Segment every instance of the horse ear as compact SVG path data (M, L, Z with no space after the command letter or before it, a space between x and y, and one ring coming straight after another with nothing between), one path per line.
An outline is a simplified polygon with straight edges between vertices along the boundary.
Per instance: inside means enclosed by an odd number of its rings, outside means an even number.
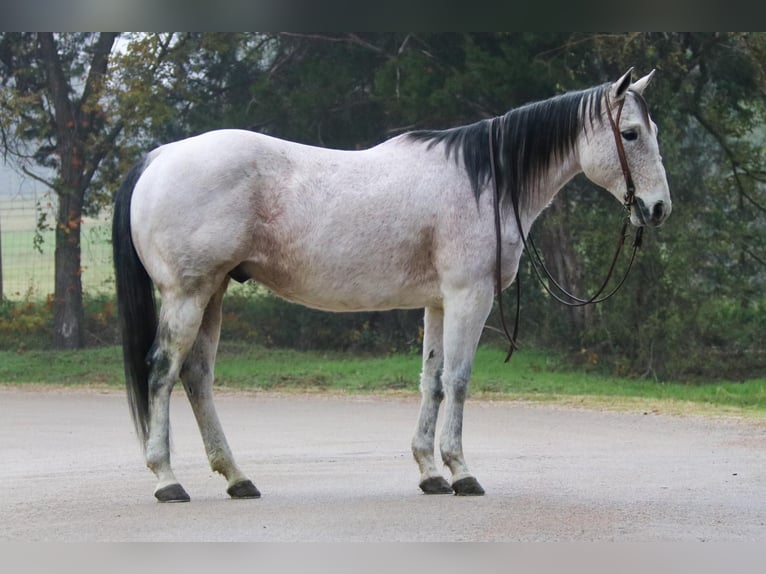
M632 73L634 68L630 67L627 71L621 78L612 84L609 94L610 96L610 101L617 102L623 98L631 86Z
M655 71L654 68L651 72L630 85L630 90L637 92L639 94L643 94L644 90L654 76Z

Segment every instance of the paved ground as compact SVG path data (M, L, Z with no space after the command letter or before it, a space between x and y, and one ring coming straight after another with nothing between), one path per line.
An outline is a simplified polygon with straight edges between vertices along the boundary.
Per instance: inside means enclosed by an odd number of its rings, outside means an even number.
M225 394L217 397L218 410L238 460L264 495L261 500L237 501L227 499L224 480L208 470L199 435L182 392L174 393L172 409L175 472L193 498L190 504L160 505L153 498L154 477L144 466L122 392L104 391L18 389L0 386L0 540L51 541L548 541L766 541L766 427L741 421L602 412L507 402L471 401L466 410L464 446L469 464L487 491L485 497L424 496L417 489L418 474L408 448L418 407L416 399L256 394Z

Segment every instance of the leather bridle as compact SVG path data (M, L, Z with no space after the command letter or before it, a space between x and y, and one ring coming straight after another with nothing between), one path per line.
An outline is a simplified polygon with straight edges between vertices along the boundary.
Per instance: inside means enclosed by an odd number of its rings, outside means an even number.
M636 203L635 186L625 152L619 127L619 123L625 100L620 101L617 108L616 119L612 112L608 93L605 94L607 114L614 137L618 156L626 187L624 198L624 206L628 211L619 236L616 250L606 277L597 291L587 299L580 298L567 291L551 274L546 267L531 237L526 238L523 230L520 216L518 190L511 187L510 191L516 223L525 250L530 258L531 265L536 277L548 293L557 301L569 307L579 307L600 303L609 299L622 287L631 269L642 240L643 227L638 227L633 241L631 257L624 275L617 285L608 293L602 296L612 276L625 241L630 211ZM519 273L516 274L516 308L514 329L512 336L506 324L502 303L502 278L501 265L502 251L500 211L500 193L496 175L494 144L494 135L498 118L494 118L489 122L488 130L490 169L494 195L494 217L496 240L496 293L501 324L505 335L509 342L509 349L504 362L509 361L514 351L519 347L517 339L519 326L521 294ZM549 283L553 284L559 293L553 291ZM544 273L547 279L542 278Z
M624 196L624 206L629 210L635 203L635 186L627 159L619 128L619 124L625 101L625 98L621 99L618 105L616 119L613 115L611 109L611 104L608 93L605 94L607 114L614 137L617 151L626 186L626 192Z

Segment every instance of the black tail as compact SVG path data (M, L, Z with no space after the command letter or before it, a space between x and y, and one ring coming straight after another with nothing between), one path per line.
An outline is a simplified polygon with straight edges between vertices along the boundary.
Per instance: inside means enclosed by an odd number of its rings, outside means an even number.
M125 375L129 405L136 431L144 447L148 434L149 402L149 364L147 358L156 336L157 324L157 314L152 281L137 254L131 236L130 206L134 188L145 167L145 162L140 162L131 169L115 196L112 235L119 323L122 340Z

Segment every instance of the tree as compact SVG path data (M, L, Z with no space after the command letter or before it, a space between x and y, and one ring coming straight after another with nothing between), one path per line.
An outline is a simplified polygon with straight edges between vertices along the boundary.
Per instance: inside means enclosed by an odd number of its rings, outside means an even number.
M76 250L81 213L95 213L139 153L160 144L221 126L251 129L306 143L348 149L367 147L408 129L449 127L497 115L521 104L614 79L632 65L644 73L655 67L658 73L647 95L659 135L675 207L667 226L647 234L631 276L615 300L589 311L563 311L535 288L530 271L521 265L524 286L523 343L578 352L582 346L615 369L641 374L676 375L744 366L764 372L766 361L753 350L766 347L766 162L763 123L766 113L766 35L759 33L345 33L203 33L123 35L116 51L113 34L0 34L0 81L3 87L0 132L6 153L16 154L29 174L42 177L32 166L45 166L56 174L46 181L66 201L55 222L64 260ZM577 293L591 292L608 266L622 213L613 201L582 178L563 191L533 229L550 267ZM57 283L56 305L66 305L66 286L78 291L77 264L68 266L68 282Z
M85 213L96 213L108 200L108 190L122 174L120 139L123 135L127 114L119 109L125 100L126 85L110 80L110 64L119 33L3 33L0 37L0 74L2 106L0 113L0 132L5 153L13 158L24 173L48 186L57 196L55 231L55 291L53 300L54 320L54 348L74 349L82 346L84 342L80 244L82 218ZM156 60L149 58L139 68L145 72L156 66ZM142 92L151 92L153 84L148 82L142 85Z
M676 207L667 226L647 234L631 277L616 299L591 311L564 312L533 287L525 288L526 341L576 351L585 347L615 369L653 376L715 373L736 368L764 373L766 362L758 352L766 343L766 233L766 183L763 122L766 109L766 35L749 33L508 34L504 33L291 35L275 38L282 57L278 70L261 79L258 102L269 102L268 110L287 110L268 126L277 135L306 138L311 143L334 144L348 137L367 145L404 130L425 127L444 128L496 115L523 103L617 78L630 65L645 73L656 67L659 73L647 96L653 116L660 127L660 141ZM621 212L611 199L580 180L563 192L535 227L541 245L563 282L581 294L593 291L609 263ZM348 127L338 120L351 92L360 97L354 108L364 112ZM310 75L319 66L322 78L352 78L348 83L325 88ZM344 131L325 138L329 124ZM353 68L353 61L364 62L372 72ZM524 285L535 284L522 265ZM359 133L360 120L371 130L366 134ZM253 115L269 113L254 106Z
M604 358L606 363L641 374L680 376L766 372L766 361L761 350L766 342L766 233L764 162L764 133L762 127L766 105L766 76L763 57L766 38L760 33L681 33L579 34L566 35L560 44L539 54L548 65L567 61L575 77L608 78L620 73L630 64L642 71L657 68L657 76L647 94L653 117L660 127L660 143L674 200L675 210L667 225L647 235L632 275L616 303L599 306L580 337L581 344ZM609 242L608 232L595 229L576 238L579 251L590 258ZM579 210L575 223L599 219L604 215L590 208ZM548 226L547 214L540 223Z
M109 57L117 34L55 36L52 32L35 34L5 34L1 41L4 88L4 110L3 133L6 149L20 158L33 159L37 165L54 169L54 180L46 180L24 165L25 173L46 183L57 194L58 202L55 233L54 347L59 348L79 348L83 342L82 324L83 320L80 251L80 233L85 193L105 154L109 153L120 129L110 128L105 120L101 99ZM24 150L35 147L30 158Z

